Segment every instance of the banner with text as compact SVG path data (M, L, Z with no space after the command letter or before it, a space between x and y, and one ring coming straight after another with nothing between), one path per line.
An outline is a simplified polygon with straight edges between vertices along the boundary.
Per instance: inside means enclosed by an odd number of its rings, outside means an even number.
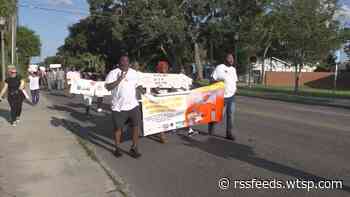
M101 81L95 82L97 81L83 79L79 79L77 80L73 80L71 85L70 92L72 94L80 94L90 96L94 96L101 97L109 95L111 95L111 92L106 89L105 86L105 82Z
M224 104L224 84L220 82L212 85L192 90L188 93L180 95L157 97L150 99L144 95L142 98L143 123L144 135L146 136L176 129L184 128L196 125L209 124L207 123L221 121Z

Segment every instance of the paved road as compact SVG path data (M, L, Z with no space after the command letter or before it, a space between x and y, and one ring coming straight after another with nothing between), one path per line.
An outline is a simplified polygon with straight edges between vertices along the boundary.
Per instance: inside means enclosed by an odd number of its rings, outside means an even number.
M99 158L103 160L130 185L131 190L139 197L208 197L257 196L261 197L282 196L313 196L317 197L340 196L350 196L350 126L350 111L344 109L296 104L245 97L238 97L237 127L238 135L238 141L233 143L222 138L224 130L220 129L215 137L206 136L206 127L198 128L204 133L191 138L181 133L168 135L169 144L161 145L155 139L147 138L142 139L140 145L143 157L137 160L125 155L119 159L115 159L111 153L112 143L111 123L108 114L95 114L90 120L83 115L84 110L78 98L70 99L57 95L50 95L50 99L55 101L56 105L50 107L51 110L60 111L68 118L52 117L52 122L56 123L79 135L88 135L92 141L96 144ZM304 190L233 189L233 183L227 191L218 190L218 180L222 177L228 177L232 180L267 179L290 180L300 179L318 181L332 179L344 181L342 190L313 190L309 193ZM126 140L121 147L127 151L130 145L130 141Z

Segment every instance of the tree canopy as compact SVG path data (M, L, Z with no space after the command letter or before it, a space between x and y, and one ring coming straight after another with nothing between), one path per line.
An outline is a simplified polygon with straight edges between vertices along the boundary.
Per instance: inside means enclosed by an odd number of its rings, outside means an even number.
M17 1L15 0L0 0L0 16L6 17L11 15L16 9L16 5Z
M221 62L223 54L227 51L234 51L237 57L240 71L244 72L244 67L252 56L262 59L273 55L291 62L300 69L303 65L316 63L323 60L344 42L338 22L333 17L339 6L338 0L256 0L252 1L232 0L127 0L118 1L108 0L88 0L91 15L70 27L70 33L64 44L59 50L58 55L64 58L66 64L75 64L84 67L89 66L92 58L101 65L111 67L118 62L118 57L122 54L127 52L132 58L137 60L142 64L151 65L162 59L169 61L173 71L177 71L195 62L199 78L201 78L202 65L208 62L213 63Z
M18 28L17 33L17 52L19 59L19 64L25 68L22 70L26 70L26 66L28 66L30 62L31 57L40 55L41 48L41 44L40 37L32 30L26 27L22 26Z

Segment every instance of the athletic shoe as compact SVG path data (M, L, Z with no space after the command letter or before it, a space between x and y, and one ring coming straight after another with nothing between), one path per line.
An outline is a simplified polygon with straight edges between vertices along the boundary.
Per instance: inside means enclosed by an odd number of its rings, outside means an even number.
M119 158L120 156L121 158L122 154L119 148L115 148L114 153L113 153L115 157Z
M134 147L130 149L130 154L132 157L137 159L137 158L141 157L141 155L136 147Z
M96 110L100 113L104 111L100 108L99 108Z
M189 136L193 136L199 134L199 132L194 130L191 128L188 130L188 134Z
M226 139L231 141L235 141L237 139L233 136L231 135L227 135L229 136L226 136Z
M16 122L13 122L11 125L14 127L18 126L17 125Z

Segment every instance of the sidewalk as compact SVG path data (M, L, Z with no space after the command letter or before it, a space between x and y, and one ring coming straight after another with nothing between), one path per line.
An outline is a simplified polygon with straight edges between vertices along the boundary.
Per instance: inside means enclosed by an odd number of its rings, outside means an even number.
M39 105L34 107L24 103L22 119L17 127L11 127L7 121L8 115L8 103L4 100L0 105L0 197L102 197L122 196L115 188L113 182L106 174L99 164L91 159L73 134L63 128L52 126L50 120L53 115L60 116L46 107L50 104L48 100L42 97Z

